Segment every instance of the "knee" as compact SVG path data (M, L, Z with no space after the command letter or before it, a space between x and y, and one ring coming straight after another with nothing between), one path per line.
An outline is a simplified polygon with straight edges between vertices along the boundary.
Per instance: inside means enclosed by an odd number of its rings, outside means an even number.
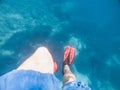
M35 55L46 58L52 58L52 56L49 51L46 47L40 47L35 51Z
M39 52L49 52L47 48L45 47L39 47L39 49L38 47L36 51Z

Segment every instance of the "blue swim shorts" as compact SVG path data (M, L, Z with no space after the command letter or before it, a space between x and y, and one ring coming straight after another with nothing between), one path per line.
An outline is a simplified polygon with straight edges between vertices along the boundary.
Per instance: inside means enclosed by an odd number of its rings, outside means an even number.
M57 78L56 78L54 74L42 73L30 70L14 70L0 77L0 90L62 90L59 87L59 82ZM67 83L63 88L63 90L91 90L88 88L84 85L82 85L82 83L77 81L73 81L75 82Z

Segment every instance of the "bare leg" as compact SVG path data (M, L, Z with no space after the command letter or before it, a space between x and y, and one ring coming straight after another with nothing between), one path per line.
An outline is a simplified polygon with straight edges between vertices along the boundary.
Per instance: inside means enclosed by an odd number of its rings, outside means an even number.
M70 66L66 64L66 65L63 66L63 75L64 73L63 81L63 85L65 85L65 84L76 80L76 77L75 76L71 71L69 67Z
M41 47L37 49L28 59L23 62L24 63L20 65L17 69L18 70L32 70L44 73L53 73L54 71L53 67L54 69L53 59L50 53L47 48L43 47Z

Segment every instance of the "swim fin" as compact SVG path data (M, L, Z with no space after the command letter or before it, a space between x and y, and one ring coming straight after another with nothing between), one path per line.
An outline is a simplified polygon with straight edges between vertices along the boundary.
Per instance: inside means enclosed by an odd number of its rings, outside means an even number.
M56 61L54 61L54 73L58 71L58 62Z
M73 61L75 53L75 49L73 47L69 46L67 46L64 52L63 62L64 66L66 64L71 65Z

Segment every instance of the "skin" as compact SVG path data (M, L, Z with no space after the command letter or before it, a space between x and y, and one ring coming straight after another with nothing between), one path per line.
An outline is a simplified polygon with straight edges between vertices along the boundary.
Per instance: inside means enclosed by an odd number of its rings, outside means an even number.
M20 65L17 69L18 70L32 70L37 71L43 73L49 73L53 74L54 71L53 66L53 59L50 53L47 48L43 47L39 47L30 57L23 62L24 63Z
M64 65L63 68L63 74L64 72L63 81L63 86L68 83L76 80L76 79L75 75L71 72L69 65Z

